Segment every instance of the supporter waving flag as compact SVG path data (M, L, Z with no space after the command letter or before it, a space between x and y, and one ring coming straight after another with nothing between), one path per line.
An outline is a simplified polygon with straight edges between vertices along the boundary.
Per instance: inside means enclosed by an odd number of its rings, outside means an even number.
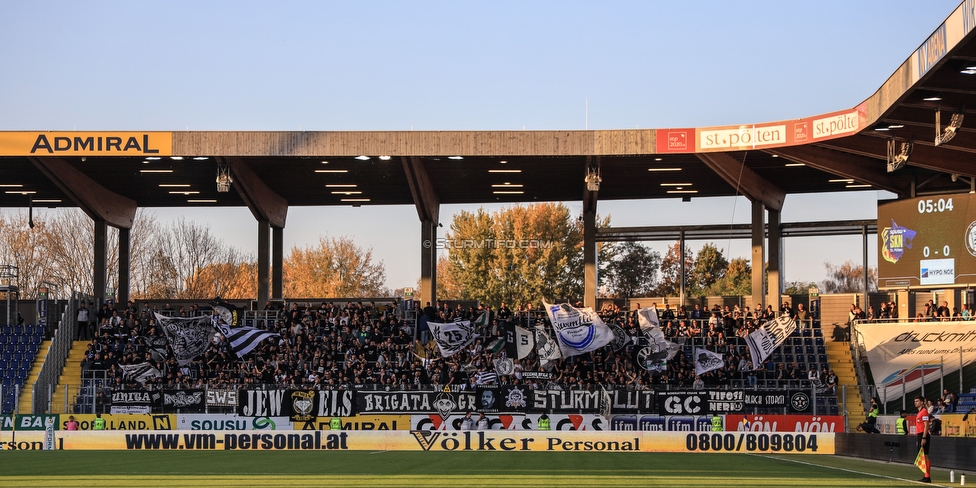
M610 343L614 337L612 330L602 321L592 308L576 308L564 303L556 305L543 302L556 334L562 356L567 357L581 354L598 349Z
M703 348L696 347L694 359L695 363L695 374L700 375L713 370L719 369L724 366L724 362L723 355Z
M264 340L273 337L280 337L280 334L252 327L231 327L227 324L223 322L220 314L213 314L211 319L213 325L226 339L231 349L238 357L242 357L250 352Z
M545 367L550 362L562 357L557 343L551 337L542 324L535 326L535 343L541 366Z
M450 323L427 322L443 358L444 357L449 357L456 353L475 340L476 336L475 331L475 326L469 321L458 321Z
M639 326L643 330L653 327L660 328L660 322L656 307L651 307L639 308L638 313Z
M158 378L162 376L160 371L148 362L143 362L143 363L128 365L119 365L123 371L123 378L140 383L144 383L149 380L154 378Z
M746 336L747 345L754 365L759 365L778 347L785 342L786 338L794 332L797 328L795 320L787 315L781 315L774 320L766 322L763 326Z
M194 358L204 353L209 346L216 331L211 323L211 318L206 316L185 318L186 317L168 317L155 313L157 322L167 338L169 346L180 365L188 364Z

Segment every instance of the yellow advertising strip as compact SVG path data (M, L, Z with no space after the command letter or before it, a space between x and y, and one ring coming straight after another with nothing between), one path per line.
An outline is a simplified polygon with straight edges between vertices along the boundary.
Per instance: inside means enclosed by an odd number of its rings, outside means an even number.
M528 431L519 432L489 431L440 432L436 431L317 431L236 432L214 431L126 432L120 431L56 431L54 442L55 448L63 450L355 450L382 451L469 451L602 452L715 452L804 454L834 454L834 433L654 432L626 431L597 432L583 431L556 432ZM8 436L0 439L0 450L41 450L44 444L44 432L17 433L16 442Z
M359 430L366 431L377 430L381 431L390 430L409 430L411 426L411 415L354 415L340 418L343 427L342 430ZM311 420L304 422L292 422L292 426L293 430L330 430L330 425L331 417L316 417Z
M172 430L177 427L176 415L172 414L102 414L101 418L105 420L106 430L112 431L155 430ZM97 418L95 414L76 414L72 415L79 424L79 430L91 430L93 421ZM69 415L61 414L59 429L65 431Z
M172 156L172 133L168 132L0 132L0 156L60 156L64 157L77 156L124 156L131 157L154 156Z

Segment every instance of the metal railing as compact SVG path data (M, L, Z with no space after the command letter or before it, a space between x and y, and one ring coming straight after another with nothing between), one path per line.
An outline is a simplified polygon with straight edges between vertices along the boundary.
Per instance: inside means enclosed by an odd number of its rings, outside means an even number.
M68 356L73 344L78 306L81 301L90 300L95 298L74 291L62 315L59 326L55 331L43 365L31 392L32 398L32 413L43 413L51 411L51 402L54 390L57 386Z

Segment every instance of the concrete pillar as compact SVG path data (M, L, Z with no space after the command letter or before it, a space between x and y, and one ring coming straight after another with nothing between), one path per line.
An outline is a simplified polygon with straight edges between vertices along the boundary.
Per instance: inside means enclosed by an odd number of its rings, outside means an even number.
M96 307L100 309L101 304L105 301L105 295L107 279L107 224L105 220L94 220L94 226L93 249L94 258L93 263L93 288L92 292L93 296L97 298Z
M759 312L765 309L766 305L763 300L765 295L764 290L764 265L765 259L764 206L762 203L753 201L752 204L752 252L751 256L752 262L752 295L753 309Z
M436 278L437 256L437 229L438 223L435 221L425 220L421 222L422 227L421 266L420 295L422 305L428 302L433 306L436 306Z
M596 300L598 284L597 251L597 247L595 231L596 215L596 211L583 211L583 224L584 282L584 306L596 309L597 304Z
M272 264L271 262L272 273L271 296L275 299L283 299L283 227L272 227L272 239L273 243L272 248Z
M257 272L258 278L258 308L261 309L270 298L270 224L268 220L258 220L258 268Z
M679 278L679 303L677 307L678 309L685 304L685 297L686 285L685 278L687 271L685 265L686 256L685 253L685 234L683 230L679 232L679 261L680 265Z
M126 305L129 299L130 293L130 278L131 258L130 229L122 228L118 228L118 248L119 258L117 303Z
M767 240L768 252L768 269L767 277L768 281L767 294L767 303L771 303L777 311L782 302L781 297L783 289L782 268L783 264L781 222L781 211L770 209L767 210L768 222L767 230L768 234Z
M866 313L870 304L868 296L869 290L869 278L868 255L868 232L866 225L862 227L862 264L864 273L863 274L864 279L863 283L862 304L862 308Z

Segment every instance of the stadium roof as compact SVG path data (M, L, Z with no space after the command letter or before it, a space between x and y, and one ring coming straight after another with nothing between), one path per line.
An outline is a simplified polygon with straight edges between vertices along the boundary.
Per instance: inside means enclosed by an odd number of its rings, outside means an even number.
M853 108L800 119L721 127L579 131L229 132L0 132L0 207L27 207L29 198L38 206L78 206L116 226L129 227L136 207L249 206L256 216L283 227L288 206L415 204L423 220L436 220L438 204L676 198L744 195L773 209L780 209L786 194L881 189L903 196L914 194L968 192L974 190L976 141L976 115L976 51L974 2L963 2L874 94ZM215 181L222 170L234 179L229 192L218 192ZM599 192L588 191L584 181L590 172L600 177Z

